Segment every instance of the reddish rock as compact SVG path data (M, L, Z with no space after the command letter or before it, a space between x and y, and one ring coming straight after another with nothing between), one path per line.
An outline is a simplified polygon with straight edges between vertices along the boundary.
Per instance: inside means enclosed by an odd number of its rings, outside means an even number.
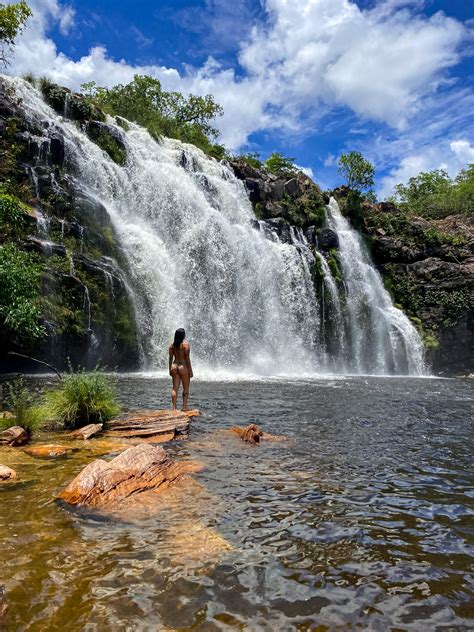
M232 427L229 431L236 435L240 438L245 442L253 444L258 444L262 441L284 441L288 439L282 435L272 435L264 432L255 424L249 424L246 428L240 427Z
M13 426L1 432L0 433L0 445L16 446L20 446L24 445L29 442L29 437L25 429L20 426Z
M87 440L88 439L102 431L103 427L103 424L100 423L96 424L90 424L82 427L68 434L72 438Z
M17 476L16 472L12 469L6 466L2 465L0 465L0 482L12 479L17 477Z
M24 452L31 456L38 458L54 458L66 455L74 450L74 448L65 445L49 444L44 444L46 445L41 445L29 447L24 449Z
M195 464L184 462L172 462L163 448L146 444L141 444L128 449L109 462L99 459L87 465L71 483L59 494L59 498L72 505L86 505L92 507L111 507L132 496L136 496L138 501L141 493L153 491L162 491L177 482L188 473L197 471L202 468Z
M140 440L155 443L169 440L174 438L179 435L185 436L189 433L190 421L191 417L199 414L199 411L189 411L186 413L180 411L164 410L156 410L154 411L145 410L141 411L135 411L122 418L109 421L104 436L119 438L140 438ZM166 435L167 438L159 440L161 435Z

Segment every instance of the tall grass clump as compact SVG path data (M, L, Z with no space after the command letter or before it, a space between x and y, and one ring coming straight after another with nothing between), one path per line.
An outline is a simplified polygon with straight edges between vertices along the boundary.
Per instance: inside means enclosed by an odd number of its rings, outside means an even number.
M11 382L7 383L7 404L14 417L0 419L0 429L6 429L13 426L19 426L23 427L29 436L40 427L44 418L44 412L40 407L36 405L35 399L30 392L21 377Z
M115 385L111 379L96 369L91 372L81 371L64 375L63 379L57 387L45 392L44 397L45 407L50 417L55 421L59 422L66 428L71 429L92 423L103 423L120 412L120 407L117 401Z

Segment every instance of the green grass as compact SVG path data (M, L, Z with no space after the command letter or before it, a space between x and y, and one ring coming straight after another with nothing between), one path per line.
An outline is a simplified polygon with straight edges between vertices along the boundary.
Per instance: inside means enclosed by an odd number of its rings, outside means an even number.
M7 391L8 389L7 402L9 407L14 417L0 420L0 429L3 430L15 426L22 426L31 437L35 430L39 429L44 422L44 410L35 404L35 400L21 378L19 378L11 382L7 383Z
M69 373L65 375L61 383L55 388L44 393L45 407L51 419L60 423L67 428L74 428L93 423L103 423L120 412L120 407L117 402L115 385L111 379L96 369L89 373L82 371L75 373Z

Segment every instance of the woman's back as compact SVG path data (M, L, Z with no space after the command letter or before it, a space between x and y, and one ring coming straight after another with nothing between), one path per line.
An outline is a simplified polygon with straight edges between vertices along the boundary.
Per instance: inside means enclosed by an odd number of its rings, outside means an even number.
M186 364L186 352L189 346L187 342L182 342L177 348L173 343L170 347L170 351L172 351L173 357L177 364Z

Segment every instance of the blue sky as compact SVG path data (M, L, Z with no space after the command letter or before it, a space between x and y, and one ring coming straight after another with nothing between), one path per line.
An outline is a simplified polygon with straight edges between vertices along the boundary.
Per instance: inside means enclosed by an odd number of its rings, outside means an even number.
M291 156L325 188L339 184L336 161L342 152L353 149L362 151L377 167L377 189L382 196L390 194L393 185L423 170L444 167L453 175L474 158L474 63L474 0L247 0L153 1L29 0L35 15L18 44L12 72L20 74L31 70L74 88L94 78L101 86L130 81L135 72L151 74L161 80L164 88L197 93L213 93L226 112L218 122L224 144L235 151L255 151L265 157L274 150Z

